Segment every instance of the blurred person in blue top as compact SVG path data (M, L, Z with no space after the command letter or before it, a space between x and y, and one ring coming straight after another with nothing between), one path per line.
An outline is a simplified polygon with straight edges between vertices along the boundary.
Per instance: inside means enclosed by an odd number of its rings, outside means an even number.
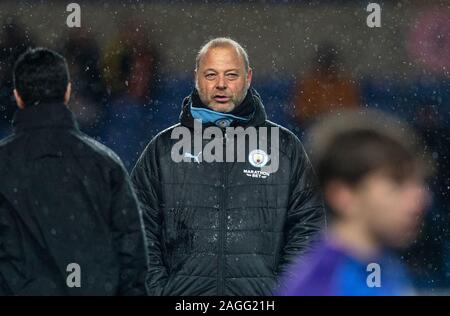
M427 157L419 140L406 124L377 112L371 111L349 111L337 116L328 116L311 129L309 136L311 156L330 212L330 226L309 256L297 260L288 270L277 294L289 296L316 295L404 295L415 294L405 268L395 254L396 250L406 247L416 238L429 197L426 187L426 179L430 169L427 165Z

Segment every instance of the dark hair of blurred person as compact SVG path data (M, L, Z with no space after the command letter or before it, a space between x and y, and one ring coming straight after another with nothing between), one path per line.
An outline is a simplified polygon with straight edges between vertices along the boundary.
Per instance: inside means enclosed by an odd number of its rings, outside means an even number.
M310 257L293 265L282 287L282 294L287 295L404 295L412 293L412 285L404 268L391 253L392 249L405 247L413 241L418 233L428 197L425 185L425 179L430 169L426 164L425 154L419 140L408 126L383 114L373 111L361 112L345 111L339 116L329 116L312 128L310 132L310 145L313 163L323 190L325 199L330 211L331 219L329 230ZM375 263L381 267L381 286L371 286L366 282L369 275L368 264Z

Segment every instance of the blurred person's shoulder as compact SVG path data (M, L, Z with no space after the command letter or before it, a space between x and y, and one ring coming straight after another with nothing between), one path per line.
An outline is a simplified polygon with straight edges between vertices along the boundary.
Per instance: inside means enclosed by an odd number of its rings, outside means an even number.
M338 248L332 245L329 241L324 238L304 257L298 257L285 275L282 287L282 295L289 296L308 296L312 295L317 296L336 295L338 290L336 282L336 275L341 267L346 261L346 255Z
M380 264L382 274L384 277L384 285L382 282L382 286L386 290L382 295L413 295L417 294L412 280L412 276L410 271L408 267L398 256L394 251L387 250L380 259L379 266Z
M343 259L336 269L333 277L335 286L336 295L349 296L387 296L410 295L414 293L413 287L406 270L396 256L392 254L384 253L370 260L362 261L353 256L348 250L342 249Z

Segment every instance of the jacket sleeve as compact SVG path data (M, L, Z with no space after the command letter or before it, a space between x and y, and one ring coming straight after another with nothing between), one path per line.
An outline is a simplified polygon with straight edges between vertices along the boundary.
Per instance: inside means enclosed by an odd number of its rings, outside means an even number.
M278 275L285 274L288 267L298 257L304 255L305 252L311 248L313 239L317 237L319 232L325 228L326 223L324 206L321 192L317 184L317 180L308 157L300 141L294 136L291 145L293 152L291 160L290 194L286 221L284 229L285 242L279 263L278 270Z
M45 287L41 287L46 281L50 280L47 268L39 269L39 275L34 275L34 278L30 278L29 274L26 269L31 265L27 258L35 257L35 253L30 253L30 248L25 244L30 241L28 237L23 234L24 232L19 223L21 219L17 211L4 195L0 193L0 296L11 295L36 295L36 293L44 292L50 289ZM39 284L39 286L34 285Z
M15 272L15 266L17 265L18 261L11 252L11 246L14 246L16 253L20 253L21 246L14 242L15 240L13 232L18 231L15 226L13 216L11 216L11 210L2 195L0 193L0 296L12 295L12 292L7 281L7 276L10 280L16 276L11 272Z
M132 182L142 211L147 244L149 267L149 274L147 283L149 295L162 295L163 291L168 279L168 274L164 259L161 239L162 237L162 218L160 204L160 196L161 185L157 175L157 169L155 141L154 139L147 147L134 168L132 172Z
M118 252L120 267L119 295L147 295L146 281L148 266L143 226L142 215L138 205L137 199L132 187L130 179L122 164L112 171L112 220L114 245Z

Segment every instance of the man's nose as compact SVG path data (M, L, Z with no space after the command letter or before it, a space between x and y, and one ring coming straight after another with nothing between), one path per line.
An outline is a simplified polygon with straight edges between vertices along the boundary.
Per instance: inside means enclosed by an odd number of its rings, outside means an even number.
M225 76L218 76L217 89L223 90L227 88L227 85Z

